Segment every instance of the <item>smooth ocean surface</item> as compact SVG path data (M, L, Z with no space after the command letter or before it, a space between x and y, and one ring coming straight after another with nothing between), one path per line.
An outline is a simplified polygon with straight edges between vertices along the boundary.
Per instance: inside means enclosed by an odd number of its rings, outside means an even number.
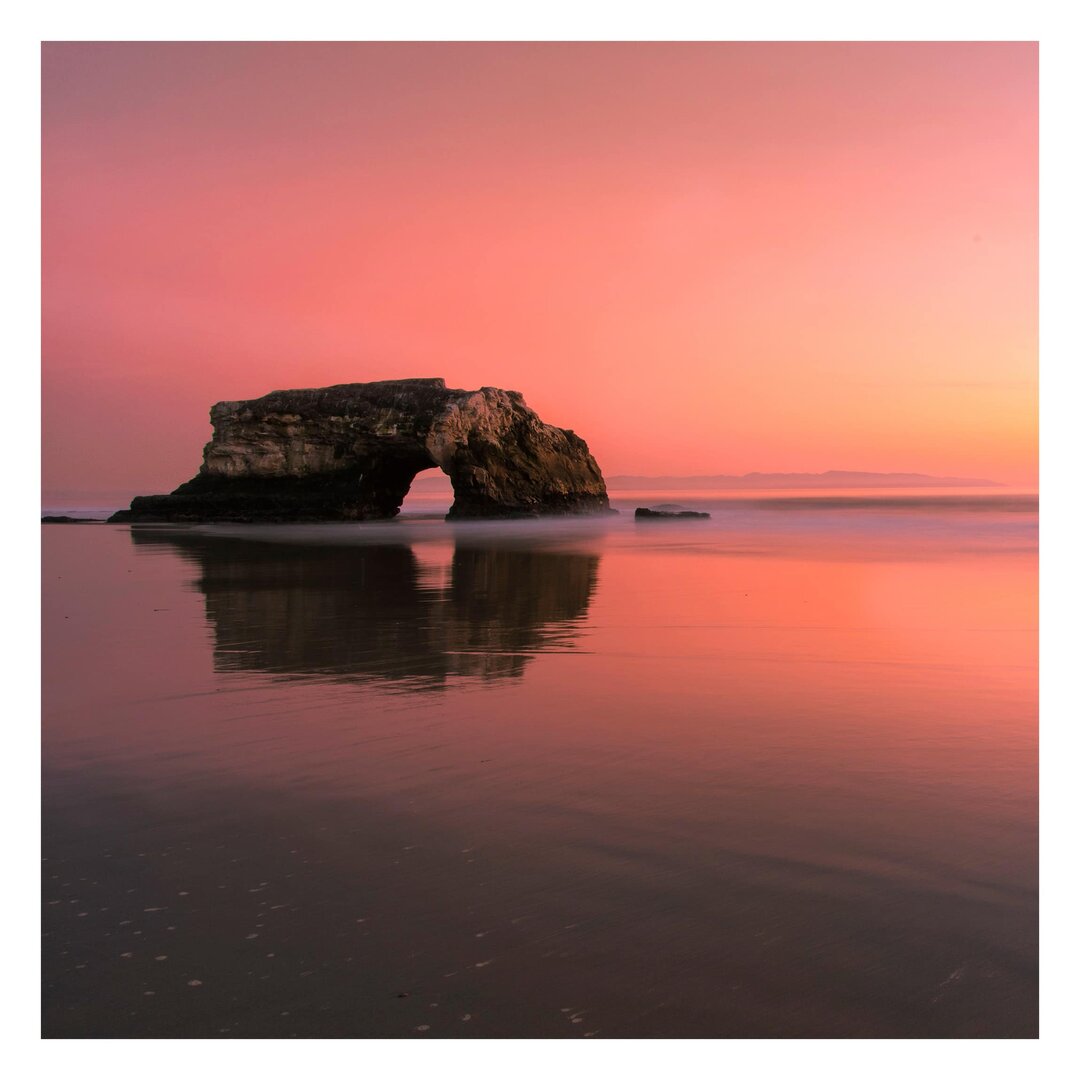
M407 517L388 524L272 527L44 526L44 1031L47 1036L334 1037L1033 1037L1037 1032L1037 505L1021 494L801 493L707 497L618 493L612 519L447 525L413 499ZM634 523L631 508L662 502L713 510L709 522Z

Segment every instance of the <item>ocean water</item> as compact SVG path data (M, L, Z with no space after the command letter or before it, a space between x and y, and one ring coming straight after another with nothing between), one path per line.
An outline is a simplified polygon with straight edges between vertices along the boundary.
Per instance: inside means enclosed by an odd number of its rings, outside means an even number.
M44 1033L51 1037L1034 1037L1037 1033L1037 503L1023 492L618 493L612 518L448 525L437 494L410 499L397 522L362 525L210 527L43 526ZM632 507L662 503L711 509L709 522L634 522Z

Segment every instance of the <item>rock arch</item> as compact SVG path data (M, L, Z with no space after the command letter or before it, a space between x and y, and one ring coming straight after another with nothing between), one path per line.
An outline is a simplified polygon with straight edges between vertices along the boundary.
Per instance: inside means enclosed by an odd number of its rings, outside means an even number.
M336 385L320 389L276 391L254 400L216 403L209 412L214 435L205 448L200 473L168 495L138 497L111 521L269 521L386 519L395 516L416 474L427 469L440 468L450 477L455 497L448 518L503 517L593 513L610 510L603 477L584 440L570 431L544 424L518 393L487 387L474 391L448 389L441 378Z

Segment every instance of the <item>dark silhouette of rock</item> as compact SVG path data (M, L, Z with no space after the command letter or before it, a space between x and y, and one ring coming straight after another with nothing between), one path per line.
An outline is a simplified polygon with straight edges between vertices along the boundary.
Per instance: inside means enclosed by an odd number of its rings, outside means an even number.
M635 509L635 520L660 520L683 519L709 519L711 515L706 512L684 511L678 511L644 508L640 507Z
M41 524L100 524L105 522L105 519L95 518L86 518L74 517L66 515L46 515L41 518Z
M254 672L342 683L360 682L407 683L413 691L439 691L461 676L491 681L521 676L535 653L573 647L597 584L599 554L500 546L456 545L445 576L433 576L407 544L279 543L164 529L132 529L132 544L171 548L196 570L195 584L204 597L206 617L214 638L214 664L216 671Z
M198 475L168 495L135 497L129 510L117 512L109 521L310 521L387 519L396 515L415 475L425 469L440 468L450 477L455 497L449 518L509 517L610 512L604 479L584 440L570 431L544 424L518 393L487 387L474 391L448 389L441 378L336 385L324 389L277 391L254 400L216 403L209 412L214 431Z

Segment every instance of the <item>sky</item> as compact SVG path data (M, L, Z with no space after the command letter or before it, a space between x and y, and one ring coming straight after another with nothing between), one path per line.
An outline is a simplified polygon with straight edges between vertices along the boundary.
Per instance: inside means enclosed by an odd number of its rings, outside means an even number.
M518 389L543 419L581 434L608 476L846 469L982 477L1028 487L1037 481L1037 45L1028 43L353 44L45 43L42 55L43 484L46 496L168 491L197 472L213 401L256 397L273 390L407 377L445 377L449 386Z

